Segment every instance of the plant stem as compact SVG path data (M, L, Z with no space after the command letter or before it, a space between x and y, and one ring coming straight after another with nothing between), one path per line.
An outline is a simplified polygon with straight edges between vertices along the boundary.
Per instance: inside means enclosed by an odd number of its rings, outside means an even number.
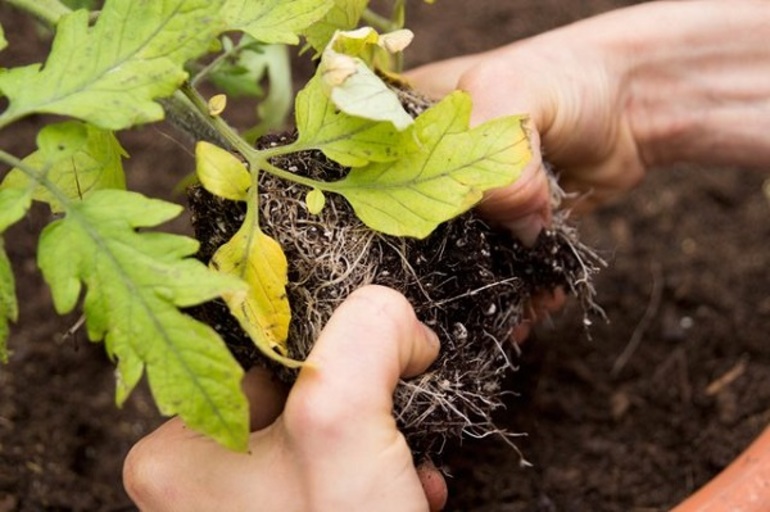
M276 166L270 163L266 159L259 162L259 166L265 171L279 178L312 188L321 190L327 192L337 192L339 189L334 182L325 182L292 173Z
M283 179L325 191L334 192L337 188L332 184L297 175L271 164L269 160L274 157L296 152L307 148L298 147L293 144L260 150L253 147L219 116L209 116L206 100L189 84L184 84L179 91L191 103L193 108L200 114L200 119L206 119L212 129L225 140L230 147L229 149L237 152L246 159L252 174L256 176L261 169Z
M229 143L220 133L213 123L208 113L201 113L193 106L191 101L180 91L176 91L171 97L159 100L165 112L167 121L183 133L187 134L195 141L206 141L228 150L233 149Z
M254 41L244 36L240 40L237 44L234 45L228 50L219 55L208 64L195 74L195 75L190 81L191 86L194 87L203 80L225 60L236 54L248 45L254 43Z
M392 20L377 13L368 8L366 8L362 14L362 20L368 25L376 29L380 32L390 32L399 28Z
M208 113L208 105L205 99L201 96L199 92L188 83L184 83L176 94L181 94L191 105L198 115L199 119L207 123L208 127L213 130L224 139L230 147L229 149L237 151L248 160L255 158L258 151L252 147L225 121L219 116L213 116Z
M57 0L5 0L11 5L19 9L26 11L50 27L55 27L58 23L61 17L72 12L72 10Z

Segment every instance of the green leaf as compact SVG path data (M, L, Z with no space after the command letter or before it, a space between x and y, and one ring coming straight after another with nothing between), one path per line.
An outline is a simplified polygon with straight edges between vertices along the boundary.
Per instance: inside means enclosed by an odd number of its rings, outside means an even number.
M9 322L17 321L18 311L13 272L3 245L2 233L11 225L21 219L27 212L31 204L31 189L6 189L0 190L0 362L5 363L8 357L6 342L9 334Z
M332 38L328 46L338 53L342 53L354 57L360 57L365 59L370 49L378 44L380 37L377 31L370 27L363 27L350 31L338 31Z
M245 450L248 436L248 409L240 384L243 372L213 329L180 312L178 308L198 304L242 287L237 279L212 272L191 256L197 251L198 243L186 237L137 230L155 226L178 215L182 207L124 191L105 190L96 192L82 202L73 203L64 218L49 225L42 233L38 251L38 263L51 289L55 307L60 314L74 309L80 295L82 283L87 287L84 302L88 335L91 340L103 339L108 353L118 361L117 402L123 403L146 369L150 387L161 412L165 414L179 414L187 425L234 449Z
M248 34L256 40L265 43L299 44L299 34L324 16L334 4L334 0L227 0L224 9L224 15L230 30L240 30Z
M271 130L279 129L284 125L293 105L294 88L292 78L291 62L287 47L283 45L272 45L264 48L265 58L268 62L267 75L270 86L267 96L260 101L257 107L257 113L260 119L256 132L261 135ZM257 134L250 130L250 135Z
M7 47L8 45L7 39L5 38L5 34L2 26L0 24L0 51L1 51Z
M225 293L223 297L231 313L263 354L276 361L289 367L299 367L301 363L287 357L287 341L291 312L286 291L286 285L288 281L288 262L279 244L260 230L257 221L254 203L250 203L244 223L232 239L220 247L211 259L211 266L226 275L236 276L246 282L248 287L246 292Z
M519 116L496 119L468 131L471 103L467 93L455 92L417 118L415 128L423 144L422 151L409 154L395 162L375 164L351 170L347 177L333 184L329 189L346 197L361 220L373 229L397 236L426 237L441 223L466 211L476 204L486 190L507 185L514 182L532 155L525 127L525 119Z
M2 237L0 236L0 363L6 363L8 359L7 342L9 334L9 322L16 322L18 315L18 308L15 290L14 277L10 262L5 252ZM0 191L0 235L12 224L18 221L25 215L31 204L31 191L27 189L9 189Z
M245 201L248 196L248 191L252 184L251 176L244 164L231 153L212 144L202 141L196 145L196 173L203 187L213 194L223 198L238 201Z
M93 10L97 8L97 0L61 0L62 3L68 7L73 10L80 9L84 9Z
M269 63L262 48L245 48L239 51L234 61L225 60L212 71L209 76L211 80L217 87L228 95L234 97L260 97L265 93L260 84L266 73Z
M22 218L30 208L32 199L32 192L30 188L2 188L0 191L0 235L10 226Z
M126 185L122 162L122 158L127 156L112 132L78 121L69 121L44 127L37 136L38 150L22 160L27 169L35 169L49 182L49 186L38 185L34 188L33 199L48 203L54 212L63 211L63 204L52 192L50 188L51 183L59 193L72 200L86 198L95 191L112 188L117 189L124 189ZM1 184L1 188L23 188L33 186L35 179L20 169L13 169Z
M373 161L378 162L392 161L415 149L412 131L400 131L390 122L362 117L355 117L337 109L330 99L324 92L321 78L316 75L297 96L295 108L296 114L296 123L299 134L296 144L301 147L319 149L328 157L345 166L361 166Z
M334 5L323 18L305 30L303 34L307 40L309 45L319 54L324 50L334 35L336 31L345 31L353 29L357 26L361 17L370 0L335 0Z
M2 237L0 239L0 363L7 363L8 360L7 341L9 334L9 321L14 323L17 319L18 313L17 299L16 298L13 272L10 263L4 249Z
M224 0L169 0L141 1L107 0L95 25L89 28L89 13L84 10L76 11L60 19L50 55L42 68L16 68L0 76L0 89L9 97L10 105L2 117L8 120L35 113L49 113L75 117L107 129L122 129L136 124L159 120L163 117L163 109L154 99L171 95L187 77L183 65L186 61L207 51L212 38L224 28L219 12Z

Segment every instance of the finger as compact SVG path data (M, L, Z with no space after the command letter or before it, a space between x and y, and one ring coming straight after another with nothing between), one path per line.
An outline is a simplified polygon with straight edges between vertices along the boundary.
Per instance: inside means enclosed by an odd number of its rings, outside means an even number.
M534 326L543 319L547 319L549 315L562 309L567 299L567 295L563 288L559 287L554 290L541 292L532 297L525 309L525 316L513 329L511 336L513 342L520 345L528 338L531 333Z
M560 287L553 290L540 292L532 298L532 306L539 315L543 315L551 313L555 313L563 308L567 299L567 295L563 288Z
M253 432L271 425L282 412L288 392L286 386L279 382L271 372L265 368L255 367L245 373L242 383L242 388L249 402L250 420L250 430Z
M392 395L399 378L415 375L425 370L438 355L439 345L437 336L417 319L411 306L399 292L380 286L367 286L356 291L337 309L318 339L289 397L285 413L286 422L310 423L314 430L323 434L323 425L328 425L337 435L348 429L359 431L367 430L366 422L382 422L387 417L387 425L392 425Z
M430 511L435 512L442 510L446 504L448 497L448 489L444 477L438 469L430 462L426 462L417 467L417 474L428 502Z
M493 190L488 193L477 207L479 213L495 227L505 229L510 232L527 246L532 247L542 230L551 223L551 193L549 180L539 160L539 151L534 150L533 162L526 166L521 175L514 183L509 186Z
M481 55L467 55L469 56L458 57L425 65L408 71L404 74L410 85L416 90L435 99L439 99L456 89L461 76L474 65Z
M529 336L532 330L532 320L528 318L524 318L516 325L515 325L511 334L512 341L517 345L521 345Z

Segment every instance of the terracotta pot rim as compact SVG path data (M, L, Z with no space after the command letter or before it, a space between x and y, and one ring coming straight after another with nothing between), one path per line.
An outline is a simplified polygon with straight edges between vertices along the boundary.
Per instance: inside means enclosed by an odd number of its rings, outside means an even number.
M768 425L755 441L724 470L713 479L675 508L672 512L766 512L770 507L770 425Z

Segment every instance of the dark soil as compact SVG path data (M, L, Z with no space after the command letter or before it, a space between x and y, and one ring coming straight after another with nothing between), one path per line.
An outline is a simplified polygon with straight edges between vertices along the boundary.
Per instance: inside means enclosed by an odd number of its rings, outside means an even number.
M582 333L581 314L574 306L542 328L526 349L520 378L531 384L497 421L511 429L530 433L516 441L534 467L520 470L516 453L498 440L468 441L447 455L452 510L527 511L598 511L667 510L718 472L770 422L770 278L767 274L770 202L769 174L731 169L682 169L656 171L625 202L581 219L581 239L601 249L612 266L597 279L598 298L611 322L594 324L591 340ZM5 244L15 267L22 316L11 337L12 361L0 370L0 510L132 510L119 482L122 460L131 444L160 422L145 389L137 390L123 410L115 409L112 368L101 346L88 343L81 332L64 341L61 336L77 319L56 317L34 264L35 237L47 218L43 210L6 233ZM412 27L419 33L410 57L413 64L494 46L629 2L607 0L487 2L472 6L458 0L442 0L432 7L415 1ZM169 128L159 127L148 134L130 133L121 139L133 157L128 162L131 186L156 196L166 194L192 167L192 158ZM0 55L3 66L30 61L39 50L33 25L19 20L3 3L0 18L14 48ZM18 155L32 148L37 118L21 127L0 135L0 146ZM615 377L612 369L627 346L640 342ZM733 369L736 379L716 390L708 386ZM189 230L184 218L175 227Z

